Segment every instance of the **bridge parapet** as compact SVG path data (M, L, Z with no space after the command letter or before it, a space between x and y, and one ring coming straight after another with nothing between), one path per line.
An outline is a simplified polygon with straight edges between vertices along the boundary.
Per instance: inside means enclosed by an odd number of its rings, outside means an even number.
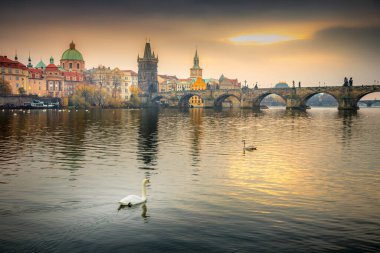
M197 95L204 101L205 107L214 107L220 106L223 101L229 97L233 96L240 101L240 106L247 108L259 108L262 100L267 96L273 94L282 97L286 103L288 109L305 109L307 101L313 96L320 93L325 93L334 97L339 103L338 109L343 110L358 110L357 102L364 96L373 92L380 92L380 85L347 86L339 86L310 87L278 88L241 89L217 90L197 90L177 91L154 93L152 96L153 100L162 98L168 100L172 106L181 106L182 101L190 99L191 96Z

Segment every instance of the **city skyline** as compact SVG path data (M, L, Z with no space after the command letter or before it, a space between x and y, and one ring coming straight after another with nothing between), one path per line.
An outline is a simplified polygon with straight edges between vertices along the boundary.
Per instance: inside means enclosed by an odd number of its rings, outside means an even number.
M86 60L86 67L90 68L102 65L137 71L137 55L143 53L145 40L150 40L154 51L158 54L159 60L158 73L187 77L197 47L201 66L204 70L204 77L218 78L222 73L226 76L237 77L243 84L245 79L252 87L257 81L261 87L268 87L280 81L300 81L306 86L343 84L343 76L353 76L354 84L371 84L380 78L378 73L380 45L380 3L376 1L330 1L323 4L303 1L273 1L269 3L262 1L176 1L155 2L148 0L137 2L115 1L97 1L86 3L41 1L37 3L5 1L3 12L0 18L0 27L3 32L0 42L0 53L13 59L16 49L20 61L26 63L30 52L34 65L41 59L47 62L51 55L58 61L69 42L74 41Z

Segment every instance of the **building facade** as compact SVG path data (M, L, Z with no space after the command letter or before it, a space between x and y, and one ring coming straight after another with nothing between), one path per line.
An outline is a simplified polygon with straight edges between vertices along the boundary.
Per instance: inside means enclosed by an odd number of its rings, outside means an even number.
M1 75L2 81L7 82L8 82L11 88L12 95L13 94L20 94L20 91L24 91L25 93L27 92L28 80L28 75L29 75L27 67L23 64L19 62L16 60L12 60L10 59L6 56L0 56L0 63ZM16 58L17 60L17 55Z
M48 96L53 97L65 97L64 76L62 72L58 67L58 66L54 64L54 59L52 56L50 59L50 64L46 66L44 74L45 74L45 78L47 87L47 92Z
M158 91L157 68L158 60L158 56L156 57L153 51L153 53L152 54L151 46L149 42L146 42L145 47L143 59L138 56L137 60L138 64L138 86L142 93L147 94Z

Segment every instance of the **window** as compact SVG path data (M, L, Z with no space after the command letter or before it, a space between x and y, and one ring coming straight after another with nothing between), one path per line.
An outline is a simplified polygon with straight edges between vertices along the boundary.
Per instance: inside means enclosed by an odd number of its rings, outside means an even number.
M77 69L80 69L80 65L81 64L77 63Z
M69 68L72 69L72 63L69 63Z
M16 80L19 80L19 76L16 76Z
M65 68L65 64L63 62L62 64L62 68Z

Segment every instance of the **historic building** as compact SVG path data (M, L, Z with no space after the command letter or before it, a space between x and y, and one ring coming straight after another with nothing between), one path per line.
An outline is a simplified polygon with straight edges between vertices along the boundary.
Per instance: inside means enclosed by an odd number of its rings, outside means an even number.
M138 75L135 71L129 70L122 70L123 74L123 81L122 83L120 96L125 100L129 100L133 90L137 88L138 86Z
M158 78L158 92L166 92L175 91L176 89L177 82L178 78L176 76L164 75L158 75L157 80Z
M151 46L149 42L146 42L145 47L143 59L138 56L137 60L138 64L138 86L141 91L146 94L152 93L153 92L157 92L158 88L157 69L158 60L158 56L156 57L153 51L153 53L152 54Z
M61 58L60 63L61 66L64 71L69 71L78 72L82 73L85 69L85 62L82 55L75 47L75 45L73 41L69 44L69 49L68 49L63 53Z
M238 79L231 79L227 78L222 74L220 78L219 79L219 89L240 89L241 87L241 83L238 82Z
M191 90L205 90L207 89L207 85L201 77L197 77L194 83L192 83L191 88Z
M17 57L16 55L15 60L10 60L12 59L7 58L7 56L0 56L0 60L1 74L2 81L8 82L11 88L12 95L13 94L20 94L20 90L21 91L27 92L28 76L28 71L27 67L23 64L17 61Z
M176 85L176 91L184 91L191 90L191 87L193 80L194 79L188 78L184 79L178 79Z
M46 81L44 77L44 73L43 69L40 69L31 67L29 68L28 69L28 82L27 93L33 95L43 96L47 96L47 90ZM32 66L31 64L29 65L28 63L28 66Z
M97 68L93 68L85 72L86 79L89 83L97 85L98 87L106 89L109 94L113 97L119 97L123 100L129 100L131 93L130 89L133 85L137 87L138 83L137 73L131 70L121 70L118 68L111 69L110 67L98 66Z
M46 66L44 74L45 74L45 78L47 87L47 92L48 96L55 97L63 97L65 96L64 77L62 72L58 67L58 66L54 64L54 59L52 56L50 59L50 64Z
M199 63L199 58L197 53L197 49L195 53L193 66L190 70L190 78L198 78L198 77L202 78L202 68L200 68Z

